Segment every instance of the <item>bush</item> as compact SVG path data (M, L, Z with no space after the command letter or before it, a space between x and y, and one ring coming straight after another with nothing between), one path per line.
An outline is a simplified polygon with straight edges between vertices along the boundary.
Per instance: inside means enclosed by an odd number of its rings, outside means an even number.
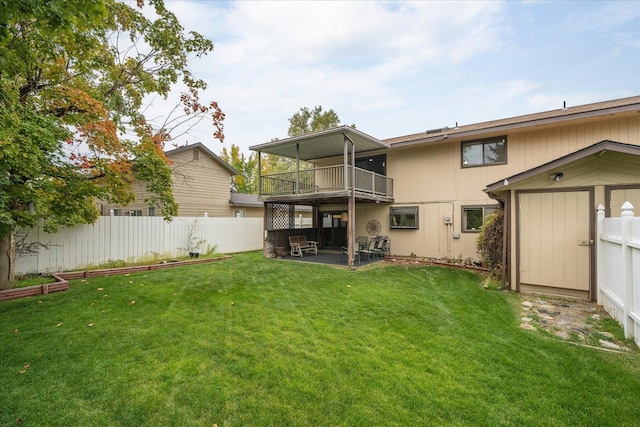
M492 278L496 280L502 280L503 241L504 225L504 213L502 209L498 209L488 215L485 223L482 227L476 241L476 246L479 257L483 262Z

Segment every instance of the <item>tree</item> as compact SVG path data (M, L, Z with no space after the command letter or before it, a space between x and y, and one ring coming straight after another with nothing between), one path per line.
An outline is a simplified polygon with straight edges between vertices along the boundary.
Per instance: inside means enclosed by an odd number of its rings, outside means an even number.
M340 119L333 109L323 112L321 106L317 106L312 110L306 107L301 108L299 112L295 113L289 120L290 125L288 131L288 136L292 137L336 127L340 124Z
M238 193L251 194L257 194L258 190L257 159L257 153L252 153L247 158L237 145L232 144L229 151L224 146L220 157L227 163L233 167L239 174L232 178L231 188Z
M18 228L32 226L43 218L46 232L55 232L58 227L97 221L96 198L119 204L127 204L133 200L132 181L143 180L152 195L146 202L161 209L166 220L178 211L171 190L171 172L163 150L178 122L169 118L159 126L147 121L143 111L145 96L156 93L166 98L173 84L182 83L187 89L180 99L186 119L210 116L215 129L214 136L222 141L224 115L216 103L201 104L197 91L206 88L205 81L193 77L187 63L191 56L202 56L213 50L212 43L194 31L186 34L174 14L167 10L162 0L150 0L147 14L143 0L132 6L113 0L88 0L80 3L62 0L0 0L0 288L7 288L13 280L15 259L15 233Z
M331 109L325 112L321 106L315 106L312 111L307 107L303 107L289 119L290 125L288 131L288 137L294 137L322 130L330 129L340 125L340 121L339 117L335 111ZM263 174L270 174L295 170L296 166L296 160L268 154L262 159ZM310 169L313 165L307 162L302 161L300 165L300 169ZM271 141L277 141L276 137Z

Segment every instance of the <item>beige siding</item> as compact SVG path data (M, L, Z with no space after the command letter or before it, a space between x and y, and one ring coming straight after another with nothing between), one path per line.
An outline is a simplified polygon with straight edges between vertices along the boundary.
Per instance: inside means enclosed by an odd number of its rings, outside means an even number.
M172 166L173 186L174 196L179 206L179 216L200 216L206 212L210 216L216 217L231 216L231 210L229 205L230 193L230 173L223 169L212 158L201 153L196 161L192 158L194 153L190 150L181 152L171 159L175 162Z
M619 217L621 213L621 207L624 202L629 202L633 205L634 209L635 216L640 216L640 187L635 189L613 189L611 192L610 207L611 217Z
M193 150L185 150L174 154L169 158L174 162L171 166L172 174L173 195L178 206L179 216L202 216L205 212L211 217L231 217L234 209L230 206L230 173L211 157L194 146ZM137 182L134 185L136 201L124 207L102 204L103 214L108 215L109 209L121 208L123 216L133 210L143 209L143 216L148 216L148 205L143 201L148 195L145 189L145 183ZM156 217L161 215L160 209L156 209ZM193 155L194 150L199 151L197 158Z
M394 253L401 255L415 254L420 256L477 258L475 244L477 233L466 233L461 230L462 207L468 205L493 205L497 203L482 191L489 184L538 166L604 140L610 140L627 144L640 145L640 117L626 117L567 125L514 132L507 135L507 164L501 165L467 168L461 168L461 139L450 139L442 143L387 150L387 175L394 179L394 205L420 205L420 230L386 230L394 243L392 247ZM556 183L545 177L540 177L539 182L527 183L528 188L542 188L590 185L607 185L640 182L638 165L613 158L573 166L571 170L564 171L566 180ZM387 227L389 206L372 208L382 224ZM454 223L451 228L444 224L443 215L453 213ZM358 209L358 222L363 228L371 215L368 211L363 219ZM453 231L461 233L459 240L452 237ZM598 197L596 204L605 202ZM605 194L601 191L595 194Z

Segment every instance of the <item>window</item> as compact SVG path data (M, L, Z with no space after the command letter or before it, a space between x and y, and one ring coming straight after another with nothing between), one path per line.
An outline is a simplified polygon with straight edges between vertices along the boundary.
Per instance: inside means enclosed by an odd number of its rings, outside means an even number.
M149 207L148 210L148 216L155 216L155 207Z
M470 167L501 164L506 164L506 136L501 137L467 142L462 142L462 168Z
M112 209L111 212L111 216L120 216L122 215L121 210L122 209Z
M245 217L245 213L244 209L234 209L233 214L234 217L239 218Z
M394 207L390 208L390 228L395 229L418 229L418 215L419 209L416 205L412 207Z
M479 232L486 219L487 215L488 215L495 210L498 209L498 205L490 205L486 206L462 206L462 232Z
M139 210L131 210L130 212L130 216L142 216L142 211L141 209Z
M193 151L192 149L193 156L193 160L198 160L199 158L199 153L198 149L194 149Z

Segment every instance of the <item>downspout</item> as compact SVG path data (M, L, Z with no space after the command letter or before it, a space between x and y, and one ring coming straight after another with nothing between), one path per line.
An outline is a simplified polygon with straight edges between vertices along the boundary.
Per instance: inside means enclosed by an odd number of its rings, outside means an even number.
M300 171L300 166L299 147L299 143L297 143L296 146L296 175L295 194L299 194Z
M267 257L268 236L267 217L267 203L263 202L263 236L264 234L263 243L263 257ZM262 193L262 184L261 151L258 151L258 197L261 197Z
M261 151L258 151L258 196L261 197L262 193L262 186L261 159Z
M348 182L349 178L348 169L348 144L349 140L346 134L343 133L344 140L343 167L343 186L344 190L348 192ZM354 247L353 243L353 239L351 233L350 223L348 221L347 228L347 244L348 266L350 271L353 267ZM348 198L348 216L351 215L349 206L351 202L350 198ZM352 218L348 218L349 221L352 221ZM347 192L347 198L349 195Z
M356 175L355 166L355 143L351 140L351 183L350 204L351 206L349 214L349 229L350 237L349 239L352 247L353 255L355 254L355 192Z
M348 137L346 133L343 133L345 141L345 157L344 161L345 165L345 188L350 188L347 184L348 177L349 175L347 170L348 156L347 143L351 143L351 184L350 189L347 194L348 200L348 213L349 221L347 226L348 236L349 269L351 269L353 265L353 260L355 253L354 234L355 236L355 143Z

